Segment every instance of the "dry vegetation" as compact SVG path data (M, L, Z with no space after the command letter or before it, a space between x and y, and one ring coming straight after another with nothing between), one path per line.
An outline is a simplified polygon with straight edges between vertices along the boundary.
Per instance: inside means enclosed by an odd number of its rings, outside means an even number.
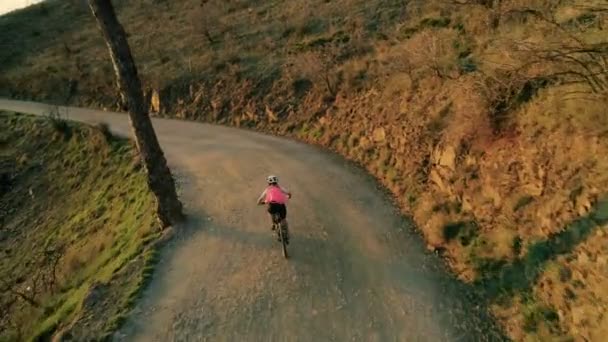
M77 125L61 120L57 115L47 119L0 112L0 256L0 341L48 340L57 331L76 340L99 340L108 336L121 322L143 283L150 275L156 249L150 247L159 237L154 211L153 198L148 190L143 173L134 162L132 147L128 142L111 136L106 129Z
M216 122L292 136L328 147L368 168L395 196L400 206L414 217L431 250L442 254L462 280L474 283L493 301L495 314L514 340L600 340L608 331L607 209L604 199L608 188L608 5L605 1L567 0L428 0L183 1L143 0L118 3L153 109L163 115ZM104 48L86 11L68 2L52 1L0 18L0 43L11 48L0 50L0 94L13 97L72 103L90 106L120 108L115 96L110 66L104 57Z

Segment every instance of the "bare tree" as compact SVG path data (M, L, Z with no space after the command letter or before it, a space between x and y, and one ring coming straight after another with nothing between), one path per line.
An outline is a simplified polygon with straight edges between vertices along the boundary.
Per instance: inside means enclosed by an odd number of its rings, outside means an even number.
M594 93L603 93L608 91L608 41L604 40L596 41L588 41L581 33L581 29L567 22L563 23L556 19L554 3L539 7L513 6L504 10L502 16L506 18L513 16L523 16L543 24L545 34L554 38L545 40L542 44L532 41L517 41L505 42L514 55L521 61L518 65L509 68L511 73L530 78L541 78L565 84L577 83L586 85ZM588 6L583 10L601 12L608 8Z
M292 77L295 81L299 78L304 78L309 80L326 91L328 99L335 99L339 91L341 80L341 74L337 71L336 60L340 50L334 46L330 46L326 48L304 53L293 57L288 64L288 68L292 70Z
M158 217L163 228L183 220L182 205L177 196L174 180L168 167L163 153L159 144L147 110L148 106L145 102L142 87L126 36L124 29L117 19L111 0L89 0L89 5L107 45L113 64L120 93L123 101L127 106L130 120L137 148L143 161L149 186L156 198L158 207Z

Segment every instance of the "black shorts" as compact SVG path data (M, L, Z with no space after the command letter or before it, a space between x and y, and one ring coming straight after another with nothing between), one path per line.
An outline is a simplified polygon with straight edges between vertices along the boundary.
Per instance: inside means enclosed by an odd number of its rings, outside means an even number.
M279 214L279 215L282 220L286 218L287 214L287 210L285 205L284 204L274 203L269 203L268 206L268 211L271 215L276 214L274 213Z

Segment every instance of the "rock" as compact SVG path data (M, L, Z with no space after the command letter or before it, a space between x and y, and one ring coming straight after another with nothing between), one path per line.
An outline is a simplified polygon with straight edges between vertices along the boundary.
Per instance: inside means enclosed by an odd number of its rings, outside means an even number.
M380 143L385 141L386 139L386 133L384 128L382 127L374 129L372 136L373 140L374 141Z
M267 115L270 122L274 122L278 121L278 118L276 114L266 105L265 108L266 115Z
M583 265L587 264L589 262L589 258L586 252L582 251L578 256L577 259L580 264Z
M221 107L222 103L220 99L214 98L216 99L211 100L211 102L210 103L213 110L216 111Z
M160 111L161 106L160 95L158 91L157 90L153 90L152 93L150 107L150 111L155 113L159 113Z
M501 206L502 202L502 198L499 192L494 187L489 184L492 180L486 179L483 186L482 187L482 192L485 197L491 199L495 208L497 208Z
M359 146L364 149L368 149L371 145L371 144L370 140L366 137L361 137L359 140Z
M198 92L197 92L193 99L192 104L197 106L201 104L205 94L202 90Z
M471 202L467 196L462 196L461 201L461 208L463 212L471 212L473 211L473 207L471 203Z
M429 176L430 180L437 185L438 188L443 192L448 192L448 189L442 178L437 170L434 169L430 172Z
M573 324L578 325L580 325L584 323L586 318L585 308L580 306L572 309L571 313L572 315L572 320Z
M572 319L572 323L576 325L580 324L581 321L584 314L581 309L577 307L578 308L573 308L571 312Z
M244 116L245 114L245 119L251 120L255 120L256 116L254 112L250 110L246 110L248 111L245 111Z
M456 152L453 146L447 146L440 154L438 160L438 164L442 166L446 167L452 170L455 170Z
M477 165L478 162L474 156L468 155L465 159L465 164L466 166L470 166Z
M526 184L522 186L522 191L530 195L530 196L537 197L542 195L544 190L544 186L541 180Z
M590 212L592 206L591 202L588 197L584 194L582 195L577 197L575 203L577 213L581 216L584 216Z

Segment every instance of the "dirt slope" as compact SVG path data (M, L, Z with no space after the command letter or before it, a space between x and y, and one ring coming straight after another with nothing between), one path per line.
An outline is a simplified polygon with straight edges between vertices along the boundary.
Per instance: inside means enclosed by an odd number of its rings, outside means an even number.
M486 316L483 303L465 286L449 277L438 258L425 254L422 241L412 232L410 222L401 218L370 178L336 158L305 145L249 132L201 124L158 119L154 123L169 161L179 178L181 194L190 217L190 223L166 251L152 283L122 331L115 334L118 339L145 341L156 340L289 340L322 341L326 340L405 341L494 340L502 339ZM283 177L283 184L293 191L294 197L289 206L293 239L291 248L292 260L281 260L278 245L271 240L267 218L260 207L254 205L265 175L271 171ZM129 134L126 116L98 111L70 108L66 113L70 119L88 122L106 121L116 133ZM46 105L0 100L0 108L42 115L50 109Z

